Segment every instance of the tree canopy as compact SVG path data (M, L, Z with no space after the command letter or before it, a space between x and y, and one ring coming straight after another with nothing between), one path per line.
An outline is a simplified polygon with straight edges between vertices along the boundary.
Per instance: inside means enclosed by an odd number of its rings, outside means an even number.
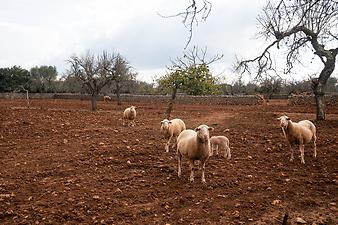
M189 67L184 70L177 70L167 74L157 80L160 89L163 89L167 93L171 93L172 89L176 88L189 95L202 95L215 94L219 93L216 83L216 80L210 73L208 66L204 64L198 65Z
M34 92L53 92L54 90L54 83L56 80L58 74L55 66L50 66L45 65L41 66L37 66L30 69L31 80L30 81L30 89Z
M30 80L30 74L27 70L17 66L14 66L10 68L0 68L0 92L12 92L17 90L20 86L26 88L27 88L29 80Z

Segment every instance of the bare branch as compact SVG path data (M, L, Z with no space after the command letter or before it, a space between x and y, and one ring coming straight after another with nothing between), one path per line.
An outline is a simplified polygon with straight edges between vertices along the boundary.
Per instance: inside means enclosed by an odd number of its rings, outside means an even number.
M171 15L166 16L159 13L157 14L160 16L164 18L182 17L183 18L182 22L184 26L188 29L189 33L188 41L187 42L184 48L185 50L188 47L192 39L193 35L193 31L194 25L198 26L198 22L201 21L205 21L209 16L212 8L212 4L210 1L206 0L190 0L190 2L188 6L184 11Z
M262 28L260 35L264 37L268 42L275 38L263 51L258 57L248 60L238 61L236 67L237 71L246 72L250 74L253 67L256 71L256 78L260 76L263 72L270 70L274 70L274 64L270 55L270 50L272 46L276 45L279 50L282 47L287 49L286 58L286 67L283 73L290 73L293 68L295 63L301 64L302 55L304 55L304 52L312 49L312 52L319 57L324 65L329 61L333 61L336 56L333 51L325 48L325 43L337 44L338 29L338 0L316 0L312 1L298 0L293 0L289 1L281 0L275 6L274 1L269 1L267 5L263 8L263 13L257 18ZM256 65L251 67L249 64Z
M177 70L185 70L188 68L193 67L191 66L197 67L201 65L205 65L207 66L215 62L220 60L223 56L218 54L213 56L213 57L207 59L206 56L207 50L206 46L204 49L199 49L198 47L194 46L192 49L185 51L183 57L181 58L177 57L176 59L172 60L171 61L172 66L167 69L174 71Z

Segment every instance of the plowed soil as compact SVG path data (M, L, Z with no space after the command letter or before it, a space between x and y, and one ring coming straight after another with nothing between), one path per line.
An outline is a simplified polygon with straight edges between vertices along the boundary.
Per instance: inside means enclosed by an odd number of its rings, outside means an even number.
M337 200L338 196L338 106L327 106L327 121L314 121L317 128L317 158L313 158L313 148L311 144L305 146L305 165L301 164L298 149L295 150L295 161L289 162L290 152L276 118L286 113L294 122L303 119L315 120L315 106L289 106L283 101L271 102L264 106L174 105L173 118L182 118L190 129L204 123L215 128L211 135L224 135L229 138L232 156L230 160L225 159L222 154L211 156L206 166L206 186L201 183L201 171L196 163L195 182L189 182L189 168L187 160L183 158L182 177L177 178L177 160L174 148L168 153L164 152L163 140L159 131L166 104L134 102L117 106L116 102L98 102L98 111L92 112L88 101L74 100L32 100L28 109L25 101L16 99L8 100L0 98L0 224L281 224L287 212L289 224L296 224L301 218L308 224L338 224ZM130 104L136 105L138 114L135 127L122 126L122 110Z

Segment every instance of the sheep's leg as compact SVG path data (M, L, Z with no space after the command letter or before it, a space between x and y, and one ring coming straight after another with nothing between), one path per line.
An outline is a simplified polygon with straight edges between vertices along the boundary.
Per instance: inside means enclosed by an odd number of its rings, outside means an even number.
M172 145L172 149L175 149L177 145L177 136L173 138L175 139Z
M190 159L189 161L191 173L190 176L190 181L193 182L194 180L194 160L192 160Z
M222 150L224 150L224 158L228 158L228 152L226 144L225 146L222 146Z
M231 159L231 152L229 146L226 146L227 158L227 159Z
M215 145L216 155L218 155L218 153L219 145L217 144Z
M317 153L316 140L316 135L314 135L313 139L314 137L314 143L313 141L314 147L314 156L316 159Z
M300 148L301 158L301 163L305 164L304 155L304 144L300 144Z
M289 144L289 146L291 153L290 161L291 163L294 159L294 156L293 149L291 144Z
M169 138L168 142L166 144L165 148L166 152L169 152L169 148L170 142L173 136L171 135Z
M178 161L178 177L180 178L181 177L181 173L182 159L182 155L178 152L177 151Z
M205 166L206 162L205 159L202 163L202 180L201 178L202 182L202 183L206 184L205 175Z
M212 143L211 145L210 152L210 156L213 156L214 149L214 145Z
M168 152L169 152L169 147L167 141L165 144L165 151Z

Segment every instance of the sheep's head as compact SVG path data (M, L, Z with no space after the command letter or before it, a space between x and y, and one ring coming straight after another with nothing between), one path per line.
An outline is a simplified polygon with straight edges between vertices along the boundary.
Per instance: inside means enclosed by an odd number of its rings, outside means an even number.
M196 128L195 129L195 130L197 133L198 138L200 139L202 143L204 143L208 142L208 141L210 137L209 133L211 130L212 132L214 128L210 127L209 127L206 125L201 125Z
M167 119L165 119L161 121L161 129L166 130L170 129L169 128L169 124L173 123Z
M286 115L282 116L276 119L280 120L280 124L282 128L287 128L288 124L290 120L291 119L287 116Z

